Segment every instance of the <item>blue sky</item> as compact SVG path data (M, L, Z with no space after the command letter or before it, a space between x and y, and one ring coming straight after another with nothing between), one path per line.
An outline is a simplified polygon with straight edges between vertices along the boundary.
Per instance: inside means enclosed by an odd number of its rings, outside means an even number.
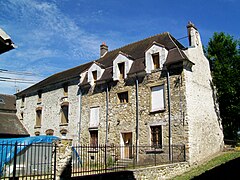
M169 32L176 38L180 38L187 35L186 25L188 21L192 21L200 31L201 37L204 45L206 45L210 37L216 32L225 32L239 39L240 21L240 14L239 16L240 0L189 0L185 1L173 0L166 1L162 0L74 0L0 0L1 13L0 14L0 27L6 31L18 48L0 55L0 69L5 69L11 71L20 71L33 73L31 76L9 74L0 72L0 76L15 78L29 79L37 82L53 74L70 68L92 60L98 59L99 55L99 47L102 42L106 42L110 50L114 49L150 36L164 32ZM0 93L13 94L16 92L16 88L21 90L32 84L11 83L0 82ZM186 39L181 41L184 45L188 45Z

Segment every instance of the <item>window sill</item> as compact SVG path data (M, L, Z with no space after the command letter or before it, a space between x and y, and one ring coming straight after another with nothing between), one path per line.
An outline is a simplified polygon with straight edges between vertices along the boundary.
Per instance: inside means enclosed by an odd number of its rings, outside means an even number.
M159 148L160 149L152 149L146 150L146 154L159 154L164 152L163 149Z
M150 110L149 114L150 113L151 114L165 112L166 111L165 107L164 109L154 110Z
M35 129L41 128L41 124L39 127L39 125L35 125L34 128Z
M68 123L60 123L59 126L68 126Z

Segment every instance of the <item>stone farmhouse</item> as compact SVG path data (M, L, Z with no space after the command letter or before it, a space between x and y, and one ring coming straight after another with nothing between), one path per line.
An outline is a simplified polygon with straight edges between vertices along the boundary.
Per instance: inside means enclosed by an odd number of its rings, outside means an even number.
M16 94L17 98L17 115L25 127L31 135L55 135L63 138L72 139L74 143L97 145L102 144L116 144L124 146L135 145L157 146L161 150L165 145L182 144L186 145L186 158L191 163L201 160L221 150L223 143L223 137L221 121L218 115L218 107L215 101L210 70L208 61L204 55L200 35L194 24L189 23L187 27L189 47L185 47L169 33L162 33L108 52L108 46L103 43L100 47L100 58L96 60L53 75L34 85ZM130 158L132 153L129 149L121 153L122 158Z

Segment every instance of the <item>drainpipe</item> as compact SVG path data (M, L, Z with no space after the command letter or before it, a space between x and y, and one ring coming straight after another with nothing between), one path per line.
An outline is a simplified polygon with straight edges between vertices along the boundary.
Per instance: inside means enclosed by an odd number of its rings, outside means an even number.
M105 145L107 145L108 141L108 112L109 106L108 108L109 104L109 101L108 103L109 99L109 92L108 85L107 83L106 92L106 134L105 141Z
M139 107L138 92L138 78L137 76L135 81L136 91L136 148L135 146L136 150L136 163L138 160L138 150L139 134Z
M171 148L172 144L172 140L171 127L171 105L170 101L171 103L170 94L170 87L169 72L167 68L166 67L167 78L167 82L168 98L168 113L169 129L169 160L171 163L173 159L172 158L172 146Z
M80 145L80 141L81 127L81 118L82 104L82 91L79 85L79 117L78 128L79 126L78 133L78 141Z

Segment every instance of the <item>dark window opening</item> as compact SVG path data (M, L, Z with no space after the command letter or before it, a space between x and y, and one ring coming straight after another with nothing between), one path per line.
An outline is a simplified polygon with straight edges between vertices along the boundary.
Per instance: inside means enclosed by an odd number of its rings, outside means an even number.
M61 108L61 123L64 124L68 123L69 122L68 117L68 109L69 109L68 105L63 105Z
M118 63L118 67L120 72L119 78L122 79L124 79L125 75L125 63L124 62L122 63Z
M68 96L68 85L66 83L64 86L63 84L64 96Z
M162 148L162 126L151 126L151 143L152 147L157 148Z
M97 79L97 71L92 71L92 75L95 82Z
M155 53L157 54L152 54L153 63L154 65L154 69L159 69L160 68L159 57L159 53Z
M126 91L127 92L122 92L117 94L118 96L118 103L128 103L128 92Z
M36 126L39 127L41 126L42 112L42 110L37 110L36 113Z
M40 90L38 93L38 102L41 102L42 100L42 92Z

